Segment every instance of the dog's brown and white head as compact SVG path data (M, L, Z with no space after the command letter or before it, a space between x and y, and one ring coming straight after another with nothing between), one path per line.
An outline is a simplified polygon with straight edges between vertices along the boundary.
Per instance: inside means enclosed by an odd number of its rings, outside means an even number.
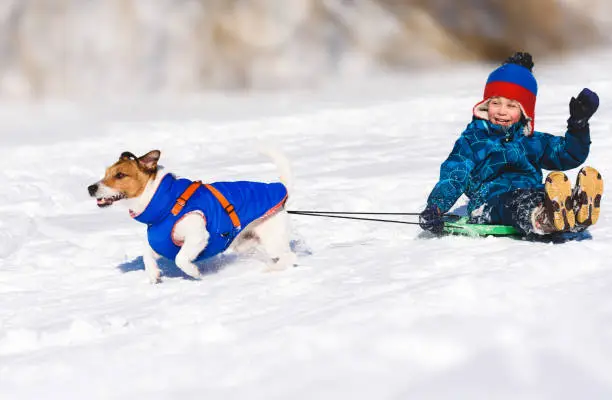
M158 161L161 154L159 150L153 150L140 157L136 157L133 153L127 152L123 152L118 161L106 169L104 178L88 187L89 196L96 198L98 207L107 207L120 200L137 198L143 193L149 181L155 178L158 170Z

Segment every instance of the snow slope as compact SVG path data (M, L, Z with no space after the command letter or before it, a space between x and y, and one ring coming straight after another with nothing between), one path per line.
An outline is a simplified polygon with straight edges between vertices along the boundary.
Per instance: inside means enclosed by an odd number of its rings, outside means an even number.
M261 261L229 254L202 264L203 281L187 280L170 261L163 262L164 282L150 286L143 271L144 227L130 219L124 208L98 209L85 190L124 149L140 154L154 148L162 149L162 165L180 175L206 181L229 179L275 180L274 167L253 149L262 143L274 143L290 156L297 179L291 209L378 211L420 211L437 178L439 166L468 120L490 66L464 66L413 77L386 77L352 86L341 84L322 93L208 97L190 102L106 107L63 104L31 108L10 103L2 107L0 173L0 399L382 399L608 399L612 397L612 265L612 223L610 197L604 197L603 214L590 239L554 245L499 238L428 237L412 226L293 216L294 242L301 266L279 273L264 273ZM612 95L612 52L604 52L537 66L540 89L535 127L562 135L570 97L587 85L600 94L603 104L592 122L592 151L588 162L612 180L612 113L608 101Z

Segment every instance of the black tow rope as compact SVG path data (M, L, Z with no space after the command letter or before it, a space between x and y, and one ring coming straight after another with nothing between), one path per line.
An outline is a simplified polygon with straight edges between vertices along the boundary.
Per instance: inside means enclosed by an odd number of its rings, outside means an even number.
M419 216L421 213L408 212L404 213L382 212L345 212L341 211L337 212L331 211L318 211L304 210L300 211L296 210L288 210L287 213L297 215L314 216L332 218L368 221L392 223L412 225L421 225L417 222L411 222L393 219L372 218L356 217L354 215L375 215L398 216ZM445 216L454 217L460 217L453 214L444 214Z
M355 217L355 215L376 215L399 216L417 216L421 213L390 213L384 212L380 213L370 212L344 212L322 211L304 211L288 210L287 212L290 214L322 217L354 220L369 221L393 223L413 225L419 225L419 222L411 222L392 219L371 218Z

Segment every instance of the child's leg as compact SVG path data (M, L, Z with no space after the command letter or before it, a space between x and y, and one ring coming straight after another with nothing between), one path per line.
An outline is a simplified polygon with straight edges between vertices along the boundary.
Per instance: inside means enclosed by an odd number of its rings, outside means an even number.
M586 166L582 168L577 175L576 184L573 192L574 206L574 210L576 217L577 227L583 229L591 225L596 223L599 217L601 200L603 192L603 180L601 174L594 168Z
M505 193L490 201L485 207L481 216L472 219L477 223L485 223L511 225L523 233L543 235L572 230L581 231L598 220L601 198L603 191L603 181L600 174L593 168L585 167L579 173L576 186L573 192L568 178L564 173L556 171L550 173L546 179L544 189L518 189Z
M573 209L573 204L571 184L564 173L557 171L553 171L545 178L544 190L532 189L518 189L507 195L507 199L501 210L501 219L503 223L512 225L526 234L546 235L571 230L575 225L575 215Z
M544 202L545 194L543 189L517 189L510 192L504 193L491 200L484 208L481 216L470 218L473 223L482 223L508 225L513 226L524 234L536 233L537 234L544 234L539 227L534 227L533 215L536 208L541 207Z

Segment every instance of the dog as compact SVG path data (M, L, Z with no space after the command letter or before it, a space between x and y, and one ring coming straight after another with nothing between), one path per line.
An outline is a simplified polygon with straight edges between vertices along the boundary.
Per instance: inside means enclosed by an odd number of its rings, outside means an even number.
M254 248L260 250L266 258L267 270L281 270L296 263L296 256L290 248L288 215L284 208L293 185L288 159L278 151L267 150L266 154L274 161L279 172L280 182L267 183L247 181L229 182L219 182L208 184L177 177L171 173L165 173L158 163L162 152L153 150L139 157L130 152L124 152L114 164L107 168L103 179L87 187L89 195L95 198L99 207L108 207L118 202L128 207L132 218L147 225L149 249L143 257L146 272L152 284L161 282L161 273L157 261L162 256L173 260L184 273L195 279L200 279L201 275L195 262L214 256L230 249L243 253Z

